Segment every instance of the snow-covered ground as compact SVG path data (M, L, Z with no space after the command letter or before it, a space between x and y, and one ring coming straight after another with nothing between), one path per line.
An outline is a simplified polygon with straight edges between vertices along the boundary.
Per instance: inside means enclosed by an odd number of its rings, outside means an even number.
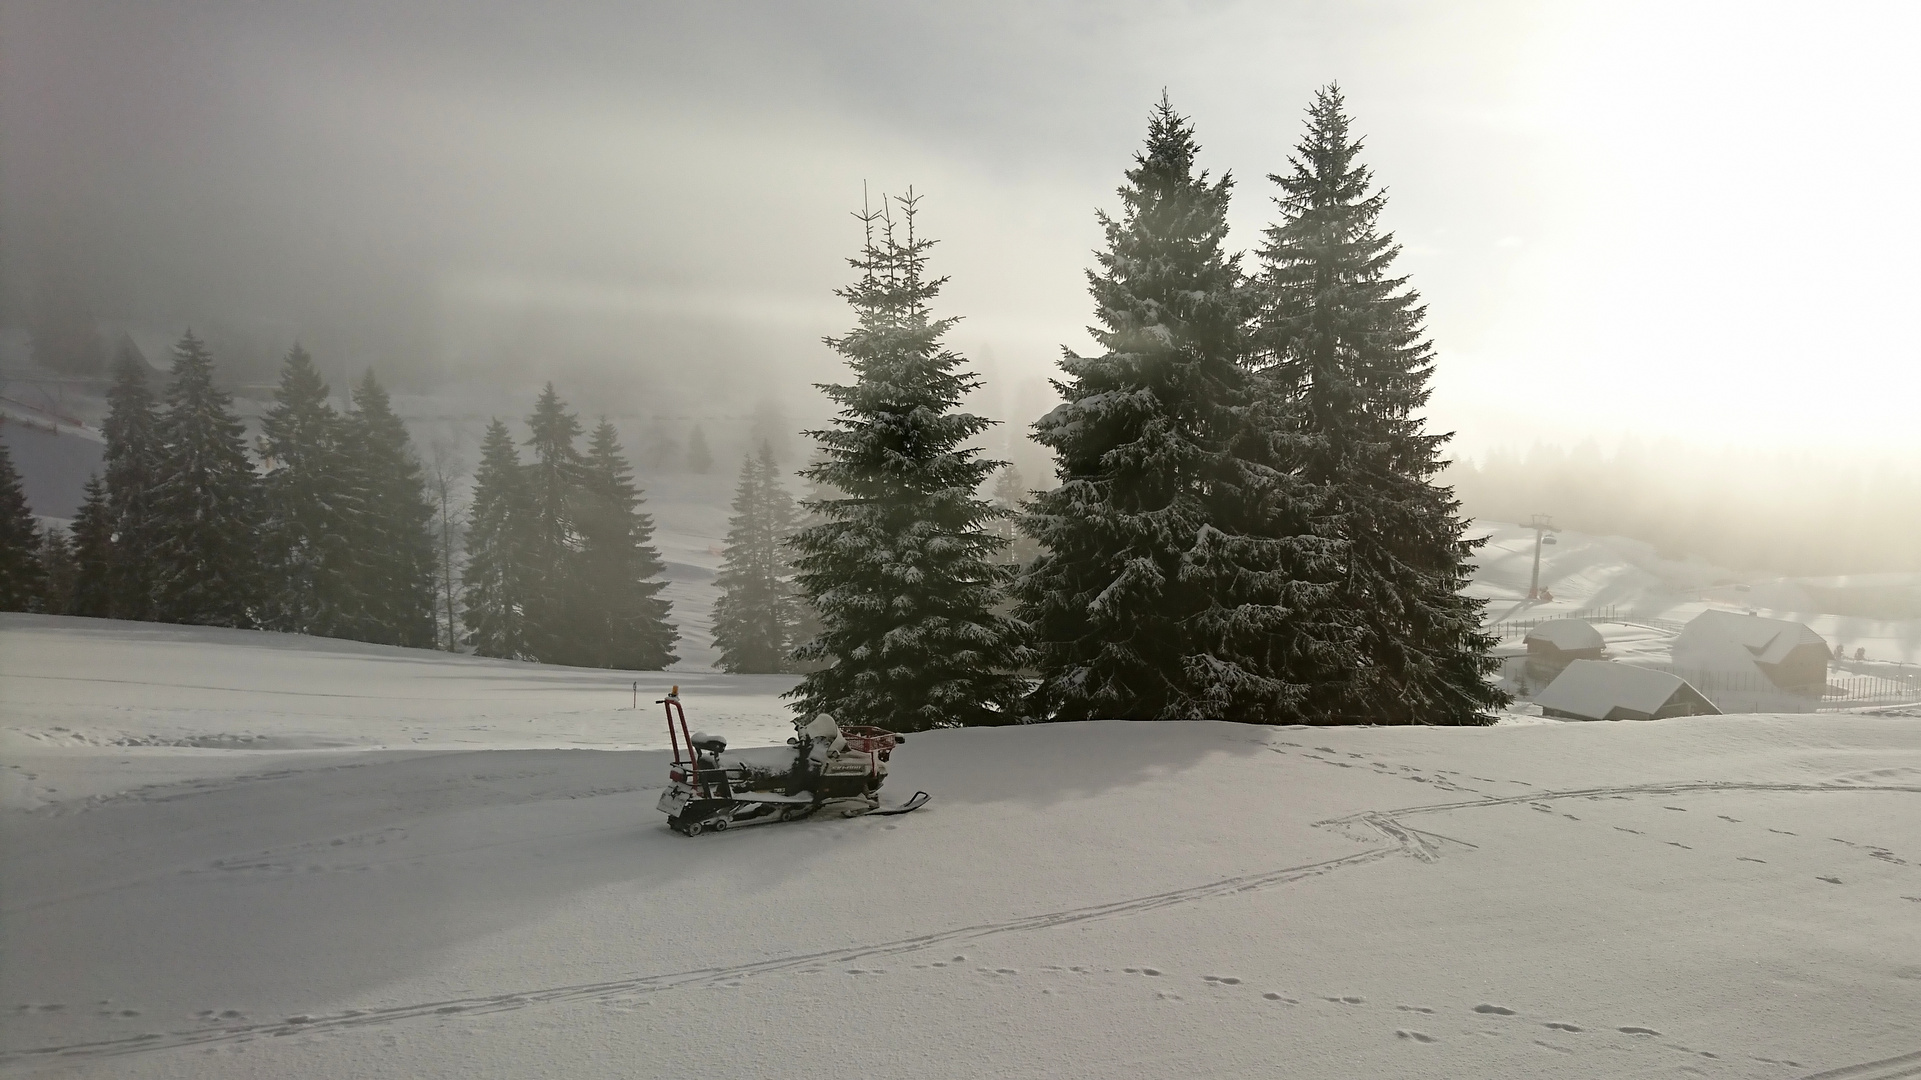
M931 791L933 802L911 817L815 820L690 839L671 834L653 807L666 770L654 697L674 675L644 678L642 712L631 712L632 677L271 635L0 615L0 748L9 778L0 819L0 1067L12 1075L98 1077L1116 1077L1898 1077L1921 1065L1921 716L1727 716L1630 724L1515 724L1486 729L1292 729L1112 722L918 734L897 754L889 796ZM679 675L692 720L746 745L784 735L783 680Z

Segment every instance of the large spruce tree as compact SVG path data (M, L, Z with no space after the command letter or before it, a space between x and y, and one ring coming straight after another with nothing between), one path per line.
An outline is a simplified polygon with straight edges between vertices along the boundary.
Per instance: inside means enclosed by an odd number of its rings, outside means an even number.
M1301 602L1322 540L1303 533L1313 519L1272 461L1248 387L1245 295L1236 258L1224 250L1231 179L1197 171L1194 128L1163 98L1151 115L1146 143L1126 177L1119 219L1099 213L1107 243L1088 279L1099 326L1090 330L1104 352L1089 358L1064 350L1064 378L1055 384L1066 401L1035 425L1035 438L1055 452L1058 486L1031 498L1022 526L1044 549L1017 584L1018 613L1031 626L1039 675L1032 711L1042 719L1213 717L1256 722L1294 722L1303 696L1300 656L1320 652Z
M744 459L733 503L723 560L716 582L722 593L714 609L714 643L720 651L719 667L730 673L779 673L793 670L799 615L786 544L798 525L794 501L785 487L770 444L763 442L757 455Z
M679 659L671 650L679 634L668 621L670 603L659 596L666 583L658 579L666 567L652 542L654 526L651 516L641 510L642 501L612 422L602 419L591 435L583 466L583 488L575 501L581 545L576 573L580 587L578 604L570 616L575 647L563 662L592 666L636 670L659 670Z
M1447 435L1427 434L1421 415L1434 362L1419 297L1390 269L1400 247L1377 224L1386 198L1357 159L1362 144L1352 136L1340 89L1331 85L1317 93L1287 174L1273 176L1282 220L1267 229L1261 257L1259 340L1272 362L1261 378L1262 391L1295 428L1289 451L1293 473L1316 489L1342 540L1338 578L1323 612L1356 655L1347 677L1316 682L1308 709L1322 723L1484 724L1505 696L1487 681L1493 640L1480 630L1481 602L1462 595L1477 542L1464 539L1465 524L1449 489L1435 483Z
M974 492L1001 463L984 460L967 444L992 422L959 409L961 398L980 382L941 339L957 320L933 317L929 307L945 280L926 275L930 241L915 232L916 199L909 191L898 224L888 214L862 215L869 231L860 256L850 260L859 280L839 292L857 312L858 324L844 336L827 340L856 373L853 383L821 386L840 409L832 428L810 432L823 456L805 475L843 495L809 503L822 519L794 537L798 583L819 614L822 632L799 650L797 659L822 661L789 695L801 715L830 711L843 724L875 724L898 730L1008 722L1018 716L1022 629L999 611L1007 571L993 560L1006 543L988 528L998 512Z
M68 612L75 615L104 618L113 616L115 608L112 591L114 567L113 516L105 484L97 474L90 477L85 487L85 498L73 522L71 533L75 570L75 579Z
M477 655L513 659L532 659L528 644L527 611L530 585L526 567L527 538L531 519L526 475L507 425L495 417L483 437L465 543L466 560L462 573L462 620L467 632L465 640Z
M269 629L337 637L354 637L361 628L363 600L356 568L373 555L357 549L358 530L366 510L364 487L348 453L348 428L329 400L330 391L304 349L295 344L284 361L274 404L263 416L261 450L269 468L263 479L264 520L262 542L265 577L261 623Z
M393 412L389 396L370 369L353 390L351 407L345 419L351 475L358 488L357 526L352 530L358 599L358 619L354 637L368 642L432 649L436 643L435 584L437 557L432 526L434 510L428 499L425 476L403 422Z
M5 442L0 442L0 611L24 612L38 610L45 591L45 575L40 556L40 534L24 494L20 476L12 462L10 451Z
M213 357L190 331L177 343L164 413L158 425L160 467L152 495L153 554L155 570L153 619L166 622L235 627L251 626L259 601L261 578L258 553L260 510L257 478L243 442L244 425L231 411L231 396L214 384Z
M522 569L527 583L526 618L527 646L535 658L547 663L574 663L585 650L581 639L588 632L577 617L584 605L585 586L579 573L579 553L583 544L577 521L578 503L586 481L586 465L576 443L583 432L577 416L568 410L551 382L545 385L527 422L533 459L526 467L527 521Z
M122 349L115 361L108 396L109 412L102 429L105 437L105 484L111 532L111 566L107 588L111 608L98 614L133 620L151 619L157 577L156 554L158 537L155 531L153 497L161 476L162 460L158 412L148 364L134 349Z

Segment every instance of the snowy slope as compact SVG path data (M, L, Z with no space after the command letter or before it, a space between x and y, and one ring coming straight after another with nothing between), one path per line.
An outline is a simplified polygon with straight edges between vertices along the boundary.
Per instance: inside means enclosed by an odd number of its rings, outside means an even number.
M1539 724L1478 729L1285 729L1120 722L926 733L901 749L889 795L930 790L935 801L909 818L808 821L688 840L668 832L654 809L665 761L615 676L284 637L9 615L0 624L5 772L32 773L31 794L1 811L0 1066L10 1075L96 1077L1112 1077L1116 1076L1449 1077L1896 1077L1921 1064L1921 716L1732 716L1633 724ZM751 744L779 721L778 680L683 681L693 722ZM266 749L227 749L219 734L274 739Z

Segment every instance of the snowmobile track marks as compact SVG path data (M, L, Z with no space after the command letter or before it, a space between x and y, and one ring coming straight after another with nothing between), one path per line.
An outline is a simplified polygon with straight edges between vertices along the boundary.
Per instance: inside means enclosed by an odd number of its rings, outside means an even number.
M1911 1053L1867 1063L1830 1070L1806 1076L1801 1080L1904 1080L1915 1077L1921 1077L1921 1050Z
M1703 781L1544 791L1357 813L1316 823L1323 826L1355 824L1371 829L1391 843L1337 858L1224 879L1161 893L838 950L791 955L738 966L708 968L314 1016L304 1015L277 1022L228 1024L63 1045L13 1050L0 1055L0 1066L22 1061L113 1056L185 1047L244 1042L268 1037L353 1030L458 1013L471 1017L542 1005L604 1000L684 987L716 985L730 980L791 972L819 965L839 965L914 952L951 943L1080 924L1274 887L1402 855L1424 862L1437 862L1445 843L1464 843L1402 825L1400 818L1466 809L1578 798L1747 791L1795 793L1921 793L1919 785L1804 784ZM1921 1076L1921 1052L1808 1077L1803 1080L1902 1080Z

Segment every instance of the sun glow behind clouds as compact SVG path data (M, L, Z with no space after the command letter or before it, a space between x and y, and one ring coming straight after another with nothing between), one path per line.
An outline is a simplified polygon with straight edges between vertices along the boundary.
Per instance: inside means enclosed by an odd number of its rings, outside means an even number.
M1911 5L1608 4L1565 10L1547 29L1521 85L1542 136L1541 180L1550 190L1541 236L1528 238L1502 314L1467 354L1446 358L1435 418L1463 430L1463 448L1626 432L1678 434L1693 441L1917 457L1921 364L1911 326L1914 300L1921 287L1921 215L1911 194L1917 167L1915 106L1921 102L1921 66L1912 59L1921 10Z

